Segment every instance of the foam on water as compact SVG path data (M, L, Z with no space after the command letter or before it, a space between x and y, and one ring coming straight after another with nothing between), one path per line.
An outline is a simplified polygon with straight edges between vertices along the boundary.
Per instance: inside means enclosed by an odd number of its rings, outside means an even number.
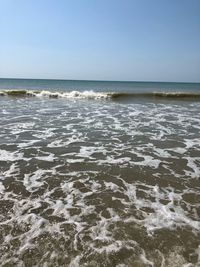
M42 180L42 176L48 172L49 171L41 170L40 169L30 174L25 174L24 176L23 183L26 188L27 191L32 192L34 192L32 191L39 189L37 188L41 186L45 183Z
M112 93L104 93L92 91L93 90L87 91L80 91L60 92L54 92L45 90L39 91L41 90L36 91L28 90L5 90L1 92L1 95L16 96L32 96L39 97L58 98L77 99L106 99L112 97Z
M0 131L0 207L1 211L0 222L1 243L0 252L0 265L21 266L44 266L156 266L198 266L200 259L200 212L199 186L198 181L200 176L199 133L200 119L198 113L199 105L190 104L184 105L171 104L139 103L124 105L119 103L93 102L89 105L87 101L82 103L50 100L45 101L16 98L11 106L9 100L3 97L3 107L5 111L0 119L2 127Z
M193 178L199 178L200 176L200 167L199 169L200 163L200 157L194 157L192 158L188 157L184 157L187 161L187 166L193 171L185 171L186 175L187 175Z
M197 101L200 99L200 93L198 92L192 92L170 91L162 92L164 91L156 92L152 91L146 92L117 92L119 91L111 92L97 92L92 90L80 91L59 91L37 90L26 90L22 89L24 90L4 90L0 91L0 96L23 97L41 97L56 98L79 99L112 99L135 98L147 98L180 99L191 99Z
M19 152L11 152L6 150L2 150L1 148L0 153L0 161L14 161L12 162L19 160L24 159L24 154Z
M3 193L5 189L4 184L3 186L2 182L0 182L0 194L4 194Z
M53 153L50 153L46 156L39 156L35 157L36 159L49 162L53 162L56 158L55 158Z

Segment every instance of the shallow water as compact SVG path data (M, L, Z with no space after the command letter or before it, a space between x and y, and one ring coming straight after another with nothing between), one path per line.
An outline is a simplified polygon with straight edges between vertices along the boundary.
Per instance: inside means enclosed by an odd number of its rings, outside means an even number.
M0 177L0 262L1 266L169 266L200 266L200 188L199 184L200 172L200 118L199 114L200 102L191 101L148 101L136 100L129 103L107 100L27 98L5 96L0 98L1 115L0 120L0 164L1 168Z

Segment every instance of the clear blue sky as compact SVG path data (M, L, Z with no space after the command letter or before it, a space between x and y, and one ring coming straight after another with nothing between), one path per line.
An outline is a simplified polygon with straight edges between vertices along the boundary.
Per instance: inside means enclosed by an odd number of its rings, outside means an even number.
M183 81L200 82L200 0L0 0L0 77L76 79L119 80L158 81Z

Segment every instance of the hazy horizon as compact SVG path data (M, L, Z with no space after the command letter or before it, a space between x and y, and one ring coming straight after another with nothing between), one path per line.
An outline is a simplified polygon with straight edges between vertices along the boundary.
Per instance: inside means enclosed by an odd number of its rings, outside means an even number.
M134 83L176 83L195 84L200 84L200 81L195 82L187 81L161 81L157 80L157 81L139 80L141 81L137 80L103 80L85 79L68 79L46 78L26 78L4 77L0 77L0 79L11 80L44 80L61 81L78 81L95 82L111 82Z

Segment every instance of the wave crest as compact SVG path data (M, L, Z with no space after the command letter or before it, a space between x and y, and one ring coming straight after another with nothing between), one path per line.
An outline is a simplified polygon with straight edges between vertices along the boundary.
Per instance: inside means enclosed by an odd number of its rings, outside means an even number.
M42 91L38 90L33 91L31 90L3 90L1 91L0 92L0 96L26 97L40 97L57 98L78 99L110 99L131 98L160 98L181 99L200 99L200 93L198 92L136 92L132 93L120 92L95 92L91 90L89 91L77 91L63 92L43 90Z
M46 90L38 91L40 90L35 91L27 90L2 90L4 91L0 91L0 95L3 96L15 96L20 97L24 96L31 97L41 97L58 98L62 98L75 99L73 98L80 99L103 99L110 98L112 97L112 93L101 92L87 91L80 91L60 92L55 92Z

